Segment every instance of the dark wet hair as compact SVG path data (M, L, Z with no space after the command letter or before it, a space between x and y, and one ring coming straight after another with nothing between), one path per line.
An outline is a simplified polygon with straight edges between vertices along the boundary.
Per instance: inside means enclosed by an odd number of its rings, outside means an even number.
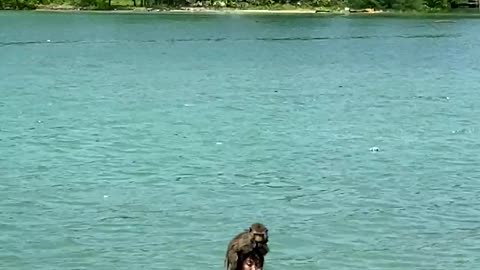
M263 267L264 263L264 255L263 257L260 253L253 251L250 252L239 256L237 263L237 269L235 270L241 270L243 269L243 265L245 261L245 260L249 259L253 260L255 264L261 266L259 267Z

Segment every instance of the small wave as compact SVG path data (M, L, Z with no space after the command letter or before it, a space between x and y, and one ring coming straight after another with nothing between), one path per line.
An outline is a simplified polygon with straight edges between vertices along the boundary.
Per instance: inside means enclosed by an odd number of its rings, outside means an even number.
M0 46L4 46L21 45L28 45L35 44L48 43L48 41L15 41L13 42L0 42Z
M121 216L114 216L101 218L100 221L114 220L121 219L119 220L130 219L136 219L136 217L129 216L123 215L119 215Z
M385 36L372 36L368 35L335 37L337 36L325 36L313 37L309 36L285 37L268 37L246 38L234 38L230 39L225 37L205 38L174 38L162 40L94 40L90 41L86 40L60 40L56 41L48 40L26 41L8 41L0 42L0 46L20 46L54 44L103 44L108 43L112 44L119 43L161 43L168 42L172 43L193 42L214 42L233 41L237 42L242 41L270 41L274 42L291 41L313 41L336 40L368 39L402 38L407 39L436 38L448 38L459 37L459 34L420 34L418 35L407 35Z
M368 35L352 36L334 37L336 36L331 37L325 36L327 37L280 37L262 38L258 38L255 40L268 41L304 41L327 40L340 40L363 39L374 39L397 38L404 38L408 39L419 38L446 38L459 37L459 34L431 34L433 35L425 34L419 35L406 35L384 36L372 36Z
M256 40L265 41L306 41L325 40L336 40L361 39L366 39L377 38L377 36L358 36L338 37L330 37L327 36L323 37L278 37L260 38L256 38Z
M224 41L228 39L226 38L179 38L175 39L171 39L168 41L175 42L212 42L212 41L215 42ZM160 41L155 41L158 42L162 42Z
M431 101L445 101L450 100L450 97L446 96L437 96L421 95L417 95L413 98L420 99Z
M411 39L418 38L446 38L459 37L462 35L458 34L421 34L417 35L400 35L395 37Z
M272 37L270 38L258 38L255 40L268 41L300 41L319 40L326 40L331 39L333 38L327 37L282 37L274 38L276 37Z
M80 43L84 41L70 41L66 40L60 41L42 40L40 41L18 41L4 42L0 42L0 46L23 46L28 45L47 44L67 44Z

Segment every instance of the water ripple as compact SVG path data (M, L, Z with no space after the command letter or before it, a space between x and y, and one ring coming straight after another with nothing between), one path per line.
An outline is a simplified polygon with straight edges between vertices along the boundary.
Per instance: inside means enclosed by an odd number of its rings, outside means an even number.
M141 44L156 43L162 43L166 42L173 43L198 42L232 42L247 41L251 42L256 40L261 41L311 41L334 40L376 39L395 38L409 39L448 38L457 38L462 36L459 34L423 34L421 35L403 35L381 36L330 36L316 37L308 36L304 37L300 36L288 37L268 37L246 38L228 38L224 37L208 38L177 38L158 40L54 40L56 41L48 40L18 41L6 41L0 42L0 46L17 46L40 45L73 45L78 44L82 45L95 44L112 44L135 43Z
M334 19L269 17L267 24L254 23L249 16L182 17L49 14L14 12L0 15L0 25L16 25L0 30L0 88L3 94L0 103L0 269L221 269L227 241L254 221L264 222L270 229L271 252L266 259L268 269L354 269L403 270L407 269L470 270L478 268L480 199L478 125L480 121L477 65L479 21L465 20L435 28L426 25L425 19ZM368 150L378 146L379 152Z

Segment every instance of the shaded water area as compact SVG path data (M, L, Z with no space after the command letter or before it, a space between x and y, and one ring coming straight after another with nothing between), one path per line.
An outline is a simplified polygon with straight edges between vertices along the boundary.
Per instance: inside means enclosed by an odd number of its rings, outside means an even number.
M479 20L456 17L453 22L437 22L437 18L391 18L288 16L59 14L26 12L0 12L0 269L96 269L222 269L224 251L230 238L256 220L266 223L270 229L271 252L267 258L266 270L366 269L402 269L472 270L480 266L480 147L479 138L480 109Z

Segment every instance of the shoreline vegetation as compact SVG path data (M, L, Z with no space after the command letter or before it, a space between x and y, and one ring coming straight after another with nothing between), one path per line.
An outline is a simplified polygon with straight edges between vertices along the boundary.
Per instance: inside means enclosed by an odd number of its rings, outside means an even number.
M187 6L183 7L152 8L140 7L133 7L129 6L125 7L108 9L83 8L72 6L63 5L61 6L38 6L34 9L37 11L52 12L76 12L74 11L82 12L105 13L144 13L148 14L157 13L177 13L224 14L232 13L233 14L337 14L339 15L351 13L360 13L371 14L382 13L385 11L370 9L355 10L327 9L329 10L310 8L278 8L274 9L262 8L241 9L235 8L214 8L192 7Z
M480 15L478 4L480 0L302 0L193 0L0 0L0 10L33 10L47 12L83 12L106 13L139 13L144 14L167 13L221 14L320 14L343 15L364 14L371 15L375 14L392 15L421 15L430 14L434 15L461 14Z

